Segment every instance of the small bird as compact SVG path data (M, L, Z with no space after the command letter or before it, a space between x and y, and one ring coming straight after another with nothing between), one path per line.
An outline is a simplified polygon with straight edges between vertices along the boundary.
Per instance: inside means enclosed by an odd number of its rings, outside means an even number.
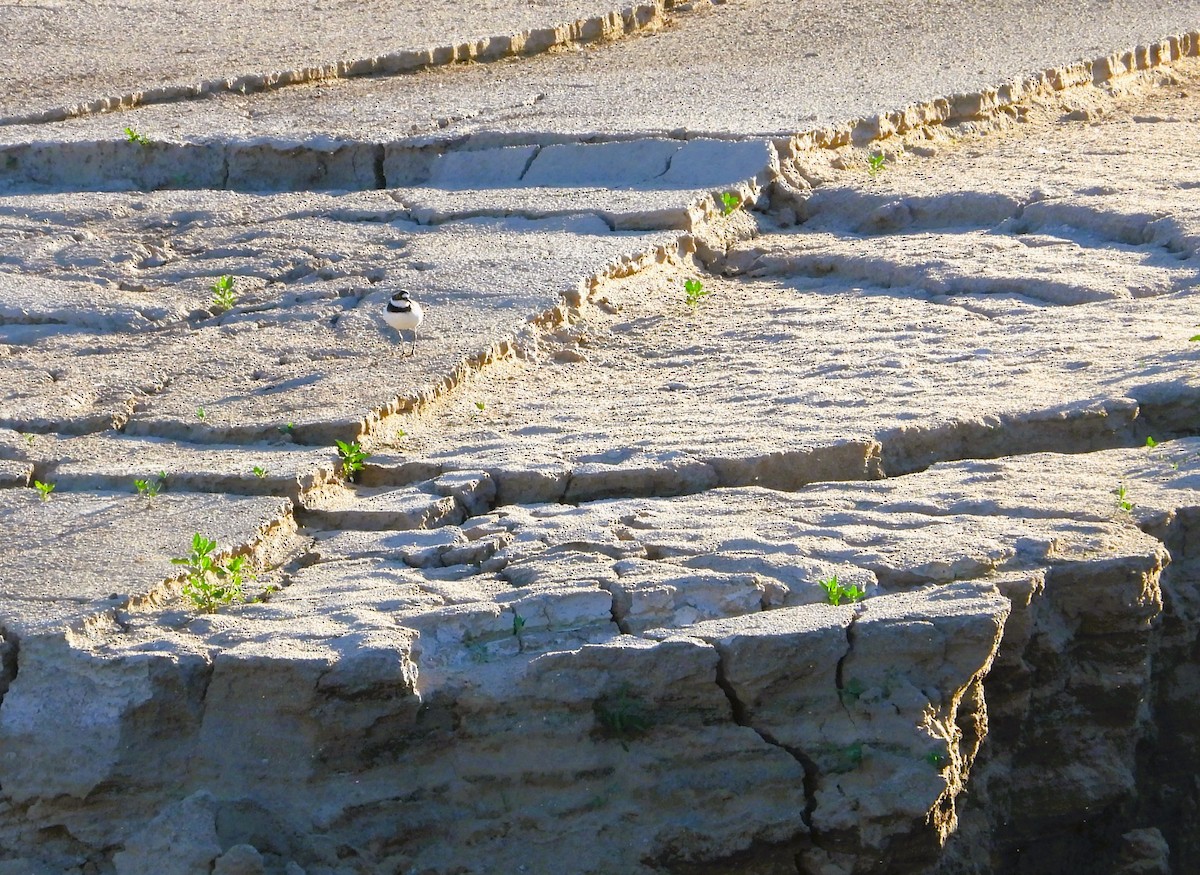
M394 293L389 301L384 315L384 319L388 325L397 330L403 343L403 333L406 329L412 332L412 346L408 355L415 355L416 330L422 322L424 314L421 305L411 299L408 290L401 290Z

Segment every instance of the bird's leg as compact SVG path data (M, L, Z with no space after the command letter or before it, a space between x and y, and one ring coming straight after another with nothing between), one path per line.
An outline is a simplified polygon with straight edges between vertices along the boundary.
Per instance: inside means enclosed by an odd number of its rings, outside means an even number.
M417 329L413 327L412 332L412 342L410 351L409 356L415 356L415 345L417 334Z

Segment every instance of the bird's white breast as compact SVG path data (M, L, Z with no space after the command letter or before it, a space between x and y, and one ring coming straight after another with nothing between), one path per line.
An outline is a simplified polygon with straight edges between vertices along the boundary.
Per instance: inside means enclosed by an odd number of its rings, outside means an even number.
M388 325L397 330L415 330L423 320L423 312L421 307L417 302L409 301L410 309L405 312L395 312L384 309L384 318Z

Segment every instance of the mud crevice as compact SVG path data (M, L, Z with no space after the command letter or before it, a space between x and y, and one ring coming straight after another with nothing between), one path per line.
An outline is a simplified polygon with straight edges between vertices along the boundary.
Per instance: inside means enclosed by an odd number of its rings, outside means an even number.
M804 772L803 789L806 801L805 808L801 815L802 821L815 842L817 837L813 831L813 814L817 805L816 795L819 771L816 763L802 751L781 743L768 732L753 725L747 706L741 700L727 674L726 657L717 647L718 660L716 670L716 682L729 702L733 719L736 724L753 730L764 742L785 752L801 766Z

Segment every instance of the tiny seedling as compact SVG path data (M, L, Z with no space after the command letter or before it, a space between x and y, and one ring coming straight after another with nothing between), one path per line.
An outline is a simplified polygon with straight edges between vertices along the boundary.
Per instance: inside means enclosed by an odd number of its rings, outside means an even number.
M252 472L256 478L263 479L267 476L266 470L261 466L255 466L252 468Z
M49 501L50 494L55 488L55 484L51 483L46 483L36 480L34 482L34 486L40 494L42 502Z
M512 635L519 638L526 623L526 621L524 617L514 612L512 627Z
M1200 341L1200 334L1195 334L1197 335L1194 335L1189 338L1189 342L1195 342Z
M874 154L868 156L868 173L873 177L879 174L885 167L886 160L885 156L882 152Z
M482 412L486 410L486 403L482 401L475 401L474 404L478 411Z
M704 297L711 293L703 289L703 282L697 279L689 279L684 282L684 288L688 305L694 308L698 306Z
M32 447L36 441L37 437L35 434L30 433L26 433L22 435L28 446Z
M602 736L618 740L625 751L629 750L628 742L647 733L653 727L654 722L644 703L632 697L627 684L621 686L613 695L594 701L593 708Z
M207 414L205 408L199 406L196 410L196 416L198 420L205 421Z
M838 747L831 750L833 762L829 771L836 773L844 773L853 771L861 765L864 753L862 742L856 742L842 747Z
M209 287L212 293L212 309L219 313L230 309L236 305L236 297L234 291L234 277L227 275L223 275Z
M1119 511L1127 513L1131 512L1134 506L1128 495L1126 488L1124 484L1120 484L1114 492L1116 496L1116 506Z
M728 216L741 205L741 199L735 192L726 192L721 196L722 208L722 216Z
M1146 440L1145 446L1148 448L1152 448L1157 447L1158 443L1152 436L1148 436Z
M370 454L364 451L358 442L345 442L336 440L338 454L342 461L342 475L348 481L353 481L356 474L363 469L363 464Z
M294 422L287 422L287 423L278 427L279 432L284 435L292 435L294 432Z
M165 472L159 472L157 478L151 479L134 479L134 485L139 496L144 497L148 503L152 503L154 498L166 487L166 477Z
M831 605L838 606L844 600L852 603L861 600L865 595L865 589L854 584L845 585L841 583L835 574L829 578L818 582L826 592L828 600Z
M150 146L153 141L145 135L140 133L131 127L126 127L124 131L127 141L133 143L143 146Z
M235 556L223 562L219 562L211 556L217 545L215 541L195 532L193 539L191 553L185 557L171 558L171 563L188 567L188 574L182 592L200 612L215 613L218 608L242 597L242 586L247 573L245 569L246 559L245 555Z

